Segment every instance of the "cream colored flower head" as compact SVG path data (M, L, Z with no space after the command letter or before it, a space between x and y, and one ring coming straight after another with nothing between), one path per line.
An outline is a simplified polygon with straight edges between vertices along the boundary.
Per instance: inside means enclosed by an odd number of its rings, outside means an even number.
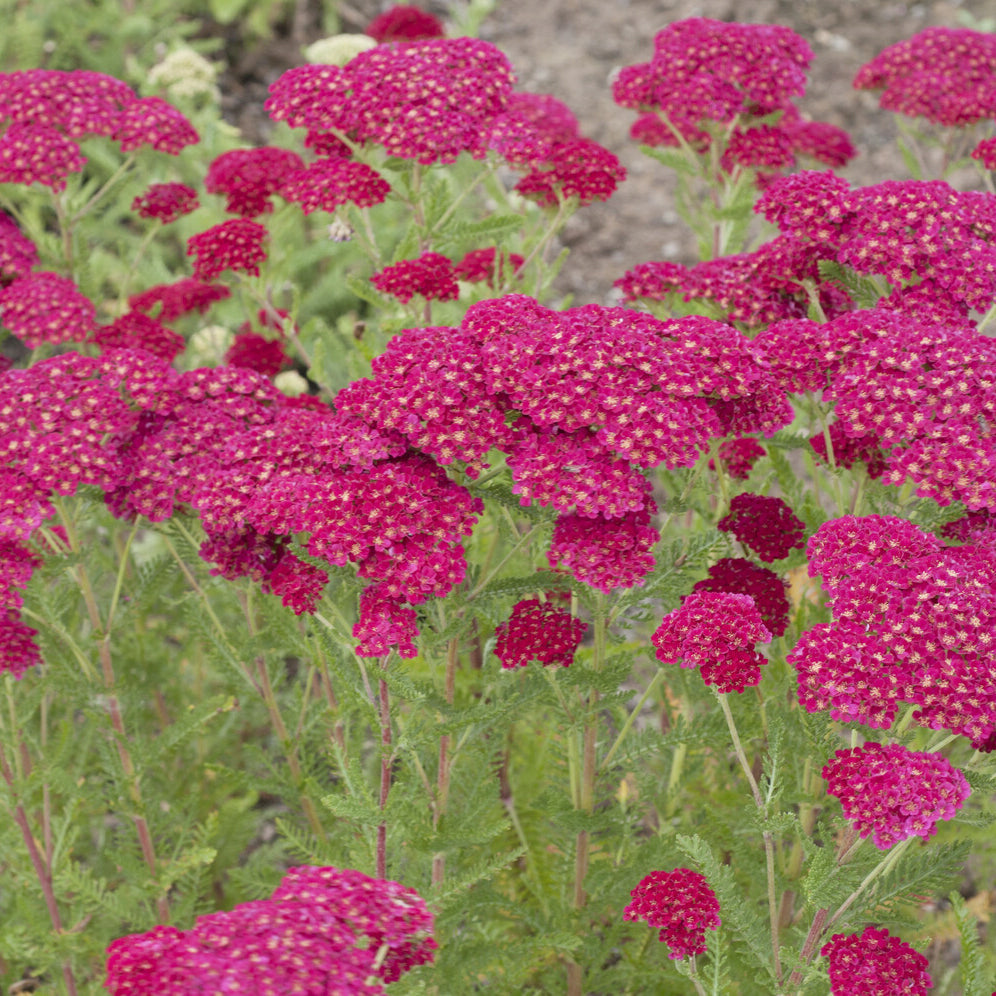
M233 334L231 330L223 326L217 325L209 325L203 327L194 333L189 339L186 355L198 365L212 366L222 362L233 340Z
M363 51L376 46L377 42L372 38L363 34L338 34L316 41L302 50L306 61L311 64L343 66Z
M218 100L220 95L215 83L219 67L190 48L181 48L172 52L150 70L148 76L149 82L157 86L164 87L171 98L195 97L206 95Z

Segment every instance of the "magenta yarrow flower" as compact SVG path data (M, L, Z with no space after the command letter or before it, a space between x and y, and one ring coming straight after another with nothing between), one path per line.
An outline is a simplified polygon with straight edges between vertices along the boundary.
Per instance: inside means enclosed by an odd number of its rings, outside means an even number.
M10 608L5 610L0 610L0 674L9 673L14 679L20 679L28 669L41 664L42 660L40 651L34 639L38 632L25 624L21 619L16 609Z
M383 293L394 297L407 304L414 296L419 295L428 300L455 300L459 295L459 289L451 260L439 253L427 252L412 260L403 260L378 272L370 278L370 282Z
M706 18L692 18L672 23L654 37L654 56L650 62L623 67L613 84L613 97L618 105L643 112L643 121L634 127L634 137L654 144L679 145L678 135L695 149L706 150L712 139L701 126L707 122L729 124L738 118L761 117L792 106L792 100L805 92L806 74L813 55L805 41L787 28L766 25L726 23Z
M996 117L996 41L991 34L963 28L931 27L908 39L888 47L858 71L853 84L858 89L883 90L879 103L884 108L910 116L922 116L935 123L949 127L959 127Z
M515 191L545 207L556 207L563 201L576 197L580 205L607 200L626 177L626 171L616 156L607 149L592 140L581 137L553 145L549 154L542 159L532 161L532 170L516 184Z
M504 112L492 119L488 147L516 168L523 168L546 161L555 147L581 138L577 119L567 106L551 95L519 91L510 94Z
M827 959L832 996L925 996L932 985L928 959L897 937L890 935L886 929L877 930L869 924L861 934L835 934L819 951Z
M330 577L327 572L285 551L267 578L264 589L280 597L283 605L292 609L296 615L314 612Z
M847 434L845 426L838 422L830 423L828 430L835 463L839 466L849 469L859 462L864 465L868 477L874 480L882 476L886 468L885 454L878 445L876 437L872 435L854 437ZM809 441L812 448L822 460L828 462L826 439L822 432L813 436Z
M972 151L970 156L980 162L983 167L988 170L996 170L996 135L994 137L980 141Z
M165 322L172 321L191 311L206 312L212 303L230 297L231 291L226 286L208 283L194 278L185 278L171 284L158 285L130 297L129 305L133 310L149 313L160 305L159 320Z
M183 148L199 141L198 133L184 115L159 97L146 97L134 101L126 106L119 117L113 136L124 152L134 151L145 146L177 156Z
M514 273L518 273L525 261L521 255L513 253L501 253L494 247L471 250L453 267L457 279L472 283L485 282L491 288L508 282Z
M31 350L44 343L59 344L71 341L81 342L87 339L96 325L96 312L93 303L81 293L72 280L50 272L37 272L19 278L0 290L0 319L7 328Z
M235 335L225 357L225 362L236 366L248 368L269 377L273 377L290 362L281 342L252 332L243 332Z
M345 136L355 143L380 145L388 155L415 160L423 164L453 162L464 150L477 158L485 156L492 118L504 111L514 78L507 59L494 45L472 38L440 39L408 42L397 46L381 45L360 53L345 66L304 66L287 71L272 86L266 108L275 120L284 120L292 127L304 127L313 133L334 132Z
M101 73L82 70L70 71L31 69L0 74L0 119L22 124L33 123L56 128L70 137L82 137L88 135L109 135L114 131L121 111L137 99L133 90L121 81Z
M205 188L208 193L225 194L227 198L225 211L246 218L251 218L273 211L272 194L279 192L285 181L293 172L302 168L304 164L300 156L291 150L268 146L233 150L221 154L212 161L205 176Z
M280 189L281 196L288 200L299 204L305 214L320 210L331 213L344 204L351 203L361 207L369 207L383 202L390 191L390 185L375 171L367 165L339 156L330 156L288 173Z
M0 182L29 185L36 183L51 187L55 191L64 190L68 174L81 171L86 161L75 142L53 127L40 124L11 124L0 137Z
M822 770L828 793L840 800L844 815L863 838L872 835L876 846L883 850L910 837L919 836L926 840L936 833L938 820L952 818L972 792L967 780L944 756L937 753L911 751L899 744L884 745L869 742L858 748L838 750Z
M187 255L195 255L194 278L203 281L209 281L227 269L259 276L259 263L265 260L267 255L263 245L267 235L266 227L251 220L239 218L230 220L214 226L188 239Z
M680 608L666 616L651 638L658 659L663 663L680 663L682 667L699 667L704 683L715 687L719 693L742 692L745 687L758 685L761 679L760 667L768 662L755 648L757 642L770 642L773 634L765 627L752 597L734 593L699 590L685 597Z
M766 452L753 437L743 437L725 441L718 446L718 454L731 478L745 480L749 477L753 465L756 460L766 455ZM710 459L709 464L710 469L715 469L715 462Z
M415 6L406 4L392 6L372 20L364 32L380 43L418 40L444 37L445 31L442 23L433 15Z
M709 568L707 577L697 582L693 587L693 591L723 592L746 595L752 598L765 626L774 637L783 635L788 625L790 606L787 596L787 583L772 571L741 558L723 558Z
M400 658L414 658L419 654L415 641L419 635L416 612L397 599L388 596L375 584L361 592L359 618L353 628L352 635L357 641L357 655L364 657L383 657L396 647Z
M5 286L18 277L26 276L38 263L38 254L34 243L22 233L14 219L4 212L0 210L0 287Z
M289 989L304 996L376 996L385 992L382 987L416 966L432 962L436 945L432 938L433 918L416 892L395 882L371 879L356 871L314 867L290 868L270 899L240 904L230 911L201 916L188 932L161 925L146 933L117 938L108 948L106 987L113 996L142 996L154 992L285 992Z
M23 542L0 535L0 610L19 609L23 604L22 589L26 587L36 569L42 565L43 559Z
M917 707L912 716L921 724L970 737L976 750L996 750L996 692L987 676L996 626L996 573L992 568L992 546L984 531L966 536L970 544L952 549L902 518L875 516L847 517L825 523L809 541L810 576L821 575L834 621L806 631L787 659L798 672L800 701L808 711L830 710L832 718L886 728L894 721L900 703L907 702Z
M717 898L703 875L687 868L676 868L672 871L655 871L646 876L631 893L632 901L626 906L623 916L624 920L644 919L651 927L659 928L659 940L669 945L669 959L678 960L705 953L707 949L705 935L706 930L717 930L721 923Z
M194 189L183 183L157 183L149 186L144 193L135 197L130 208L138 213L140 217L157 219L163 223L168 224L193 211L199 206L198 196Z
M623 291L625 301L656 300L709 301L729 322L741 322L750 329L789 319L802 319L807 314L809 299L803 280L815 286L825 313L832 317L851 307L850 299L842 289L821 279L818 261L831 255L821 247L793 236L779 236L753 252L709 260L690 267L667 261L642 263L630 270L614 284Z
M785 558L795 549L805 548L805 525L781 498L745 493L734 497L730 503L730 512L716 524L720 530L733 533L737 540L754 552L762 560L767 563Z
M657 511L649 497L648 507L609 520L601 516L561 515L555 524L548 556L550 566L568 571L579 581L606 593L618 588L628 588L640 584L656 565L652 551L660 535L650 524L651 515Z
M573 661L575 653L587 629L587 625L553 602L554 596L548 596L547 602L533 599L518 602L513 608L510 618L499 625L495 631L496 641L494 652L505 669L524 667L535 660L544 666L557 665L568 667Z
M160 322L139 311L130 310L110 324L98 327L92 335L92 340L105 352L115 349L144 349L168 363L172 362L185 348L185 340L181 335L171 330Z

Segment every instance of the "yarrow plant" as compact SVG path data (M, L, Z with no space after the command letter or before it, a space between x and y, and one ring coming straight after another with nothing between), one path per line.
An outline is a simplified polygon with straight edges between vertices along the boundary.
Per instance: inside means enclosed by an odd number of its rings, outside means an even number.
M269 87L270 144L250 148L214 117L212 85L175 94L164 69L144 95L99 72L29 69L0 75L0 491L0 868L0 980L6 988L77 994L496 992L819 996L956 991L989 996L995 962L984 926L996 775L993 300L996 295L996 193L926 174L857 187L835 173L856 153L849 136L803 112L810 45L787 28L692 18L662 28L649 61L624 66L612 85L616 103L639 114L631 134L655 160L678 171L678 202L698 236L700 259L628 262L617 304L556 300L557 238L574 212L611 199L626 171L557 97L520 90L502 51L409 6L389 9L361 36L327 39ZM944 131L947 165L991 167L991 37L939 27L880 53L855 81ZM960 968L927 937L960 938Z

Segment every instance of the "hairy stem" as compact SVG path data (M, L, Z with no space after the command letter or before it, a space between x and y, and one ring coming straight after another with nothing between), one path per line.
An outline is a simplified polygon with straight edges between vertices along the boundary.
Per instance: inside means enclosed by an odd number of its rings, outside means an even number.
M391 784L391 755L392 737L388 688L385 680L382 676L379 680L378 698L379 702L379 716L381 731L381 764L379 805L382 814L386 808ZM376 854L376 878L386 879L387 853L387 829L386 820L382 820L377 829ZM382 671L386 671L391 656L389 652L381 661Z
M446 810L449 795L451 758L449 757L450 735L445 733L440 736L436 794L433 818L433 829L438 832L439 822ZM455 694L455 679L458 662L458 645L455 637L448 642L444 689L445 700L448 705L453 706ZM432 870L432 883L435 887L443 882L445 875L445 854L440 851L433 855Z

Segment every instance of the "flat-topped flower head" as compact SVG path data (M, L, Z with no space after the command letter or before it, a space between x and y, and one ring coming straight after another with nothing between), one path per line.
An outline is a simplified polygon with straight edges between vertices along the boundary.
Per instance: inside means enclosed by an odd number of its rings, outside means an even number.
M718 455L724 464L727 472L732 478L743 480L748 478L756 460L767 455L764 449L753 437L742 437L737 439L724 441L718 448ZM715 462L710 460L709 465L710 469L715 469Z
M28 669L42 663L41 653L34 639L38 631L26 625L15 608L0 609L0 674L9 674L16 679L20 679Z
M574 655L587 629L587 625L554 602L552 596L546 602L535 599L520 601L513 607L511 616L497 627L495 651L504 669L523 667L536 660L544 666L557 665L568 667L573 661Z
M187 255L195 256L194 268L194 279L201 281L210 281L228 269L244 272L255 276L259 276L259 264L268 257L263 245L268 235L265 226L250 220L238 218L214 226L188 240Z
M658 659L663 663L680 663L682 667L698 667L704 682L715 687L719 693L742 692L744 688L757 685L761 679L761 667L768 662L754 647L759 642L769 642L773 636L765 626L752 597L742 594L704 590L698 590L685 597L680 608L666 616L651 638Z
M832 996L926 996L932 984L928 959L897 937L891 935L883 928L878 930L868 925L861 934L836 934L821 948L820 953L829 960L828 969Z
M303 66L288 71L273 84L266 108L275 120L286 120L291 127L304 127L315 133L339 132L353 143L381 145L387 154L424 163L451 163L464 151L480 159L486 152L492 118L504 111L514 79L508 60L494 45L472 38L436 38L393 45L379 45L361 53L344 66Z
M508 162L519 169L546 160L555 146L580 139L579 124L573 112L562 102L551 95L518 91L510 94L505 111L492 121L488 147L497 152Z
M381 996L386 985L417 965L431 962L434 956L433 919L418 893L395 882L372 879L356 871L304 866L290 869L270 898L241 904L228 911L201 916L189 931L159 925L149 932L118 938L108 947L106 988L115 996L143 996L154 992L271 993L294 992L304 996Z
M730 503L730 513L718 522L717 527L723 531L732 532L736 538L767 563L785 558L795 549L802 549L805 545L805 525L782 499L748 493L734 496Z
M765 626L774 637L783 635L788 625L790 607L787 595L787 583L772 571L741 558L723 558L709 568L707 577L694 584L693 591L723 592L746 595L752 598Z
M561 515L556 521L548 557L550 566L568 571L578 580L606 593L618 588L628 588L640 584L656 565L652 551L659 538L659 533L650 525L651 515L657 511L649 497L649 506L611 519L598 515L592 517L573 514Z
M459 295L459 289L451 260L439 253L427 252L413 260L403 260L376 273L369 280L380 291L406 303L417 295L429 300L455 300Z
M457 279L472 283L485 282L492 288L509 283L514 273L516 275L526 260L520 255L515 253L501 253L494 247L469 251L458 263L454 264L454 272Z
M198 195L194 189L183 183L158 183L150 185L141 195L136 196L130 208L143 218L156 219L167 225L199 207Z
M380 43L411 41L445 37L444 25L433 15L413 5L394 5L376 17L366 28L365 33Z
M667 130L657 132L662 144L678 144L677 138L667 141L667 131L675 132L694 148L705 149L710 143L710 135L699 126L705 122L731 123L737 117L763 116L790 106L793 99L805 93L806 73L813 55L805 41L789 29L771 25L726 23L706 18L691 18L670 24L655 36L652 61L623 68L612 86L616 104L655 115Z
M64 190L68 174L81 171L86 161L76 142L50 125L30 123L16 123L9 126L0 137L0 182L29 185L36 183L51 187L55 191Z
M291 171L285 178L280 190L281 197L299 204L305 214L320 210L331 213L344 204L351 203L361 207L369 207L383 202L391 189L389 183L370 167L365 164L353 161L342 156L330 156L316 161L303 168Z
M515 190L523 196L535 200L542 206L555 207L562 202L576 197L581 205L607 200L626 177L626 171L616 156L607 149L592 140L581 137L552 146L549 154L541 160L533 160L533 170L516 184Z
M281 598L282 604L292 609L296 615L315 611L329 577L327 572L285 551L266 579L264 589Z
M146 97L134 101L126 106L120 115L112 137L119 143L123 152L130 152L148 146L155 150L177 155L187 146L198 142L200 137L190 122L180 111L159 97Z
M154 286L129 298L129 305L133 310L150 313L159 307L158 318L164 322L170 322L192 311L204 314L214 302L225 299L231 295L230 289L224 285L208 283L194 278L184 278L173 283Z
M227 195L225 211L245 218L251 218L273 211L272 195L279 191L290 174L304 167L302 158L291 150L268 146L249 149L237 149L223 153L214 159L209 166L204 180L206 192Z
M854 81L855 89L883 90L879 102L883 108L914 117L921 116L942 126L961 127L996 116L996 41L992 34L968 29L937 26L928 28L909 39L893 44L859 69Z
M994 137L980 141L971 152L971 157L977 160L986 170L996 171L996 135Z
M872 835L876 846L882 851L907 838L919 836L926 840L933 836L941 819L951 819L970 795L971 789L963 774L941 754L911 751L899 744L883 745L869 741L861 747L837 750L821 771L829 793L840 801L845 816L863 838Z
M27 275L37 264L39 260L37 249L31 240L23 234L14 219L4 212L0 210L0 288L20 277Z
M417 613L401 599L387 595L379 584L364 589L360 596L359 618L352 631L352 636L357 642L356 654L362 657L382 658L394 649L402 659L418 657L417 639L420 634L417 624Z
M96 326L96 311L92 302L82 294L71 279L49 272L38 272L29 274L14 281L0 291L0 319L5 327L31 350L44 343L57 344L73 341L82 342L88 338Z
M274 377L288 364L289 360L280 341L276 339L269 339L254 332L243 332L235 335L225 357L227 363L257 371L267 377Z
M705 935L706 930L717 930L721 924L718 899L703 875L688 868L676 868L671 871L653 871L631 891L631 901L624 910L623 919L629 921L641 919L659 930L659 940L669 946L669 959L678 960L705 953L707 949Z
M139 311L130 310L109 325L99 326L93 334L92 339L105 352L115 349L141 349L149 352L168 363L173 361L185 348L184 338L158 321Z

